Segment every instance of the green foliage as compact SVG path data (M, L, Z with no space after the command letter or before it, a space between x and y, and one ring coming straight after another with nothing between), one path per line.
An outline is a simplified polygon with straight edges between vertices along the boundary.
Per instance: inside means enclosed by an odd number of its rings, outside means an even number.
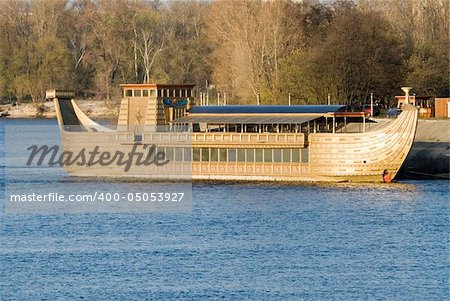
M211 66L206 59L211 51L211 48L205 40L205 31L206 25L204 20L204 16L206 9L206 5L199 2L189 1L187 2L175 2L171 5L169 13L172 29L168 38L169 40L168 45L163 54L162 60L165 64L162 64L162 71L166 74L167 82L184 84L193 83L197 85L201 85L211 78Z
M318 1L200 1L95 0L5 0L0 2L0 98L38 101L43 99L46 89L61 88L75 89L78 94L116 101L120 98L119 84L126 82L192 83L197 85L198 92L204 91L207 84L215 85L214 93L227 93L228 103L255 103L258 94L263 104L287 103L289 93L293 104L325 103L329 93L333 102L345 103L365 101L372 92L379 99L388 99L400 93L399 86L412 85L416 94L435 96L449 96L450 70L448 5L439 0L415 1L403 1L387 0L376 4L370 1L337 1L314 5Z
M334 7L332 20L330 14L329 8L321 6L305 16L305 23L311 24L308 29L308 34L305 38L308 46L295 51L283 64L284 83L282 88L291 91L300 102L325 103L329 93L334 102L343 103L368 99L370 92L379 95L395 93L399 86L402 78L403 61L401 47L399 40L392 31L388 22L376 14L359 11L356 7L341 4Z
M440 96L449 95L449 65L445 57L436 53L436 48L430 47L427 49L420 49L409 58L408 65L411 71L407 74L407 82L411 84L415 89L416 93L423 95L436 96Z

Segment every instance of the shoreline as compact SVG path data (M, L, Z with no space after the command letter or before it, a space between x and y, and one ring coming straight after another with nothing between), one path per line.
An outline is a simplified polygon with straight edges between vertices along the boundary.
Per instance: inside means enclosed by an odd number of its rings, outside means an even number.
M17 106L8 105L4 105L0 106L4 108L3 111L7 111L10 115L1 118L14 119L52 119L56 118L55 110L54 106L53 101L47 101L38 104L42 107L43 105L43 112L39 117L37 103L22 103ZM117 118L118 114L119 107L117 104L116 108L111 106L107 106L105 102L100 100L99 101L85 100L77 100L77 103L86 115L90 117L97 118L113 119Z
M418 119L419 124L414 142L450 142L450 119L440 119L434 118ZM47 101L42 104L46 107L45 111L41 116L37 116L37 108L35 103L31 103L19 104L19 106L3 105L3 107L9 106L9 111L10 115L2 118L11 119L52 119L56 118L55 110L53 101ZM113 107L112 104L108 106L105 101L99 100L95 101L91 100L77 100L77 103L86 115L91 118L109 119L113 120L118 118L119 110L119 105Z

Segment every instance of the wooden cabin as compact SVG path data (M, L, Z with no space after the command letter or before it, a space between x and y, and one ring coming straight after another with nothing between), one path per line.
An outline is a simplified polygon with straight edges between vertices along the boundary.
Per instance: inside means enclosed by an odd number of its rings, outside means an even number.
M118 123L119 127L151 126L166 125L171 121L185 115L190 106L194 104L194 85L172 84L122 84L121 86L123 93L120 108Z

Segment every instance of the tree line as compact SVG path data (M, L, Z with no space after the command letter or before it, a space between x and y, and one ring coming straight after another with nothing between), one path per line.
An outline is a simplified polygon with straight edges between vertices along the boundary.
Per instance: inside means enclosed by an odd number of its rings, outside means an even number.
M289 96L294 104L324 103L329 96L333 103L353 103L367 100L372 92L378 101L386 102L401 93L399 86L413 86L417 95L448 96L450 76L449 6L447 0L372 0L320 2L316 0L184 1L110 0L0 0L0 97L5 101L43 101L46 89L74 89L79 97L92 97L97 99L116 100L120 98L119 83L183 83L196 84L197 93L208 92L212 98L219 93L227 95L228 103L254 103L259 99L262 104L286 103Z

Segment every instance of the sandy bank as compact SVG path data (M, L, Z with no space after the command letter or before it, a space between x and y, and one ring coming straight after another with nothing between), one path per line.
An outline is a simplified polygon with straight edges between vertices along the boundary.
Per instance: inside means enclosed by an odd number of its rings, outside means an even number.
M44 109L43 110L39 110L37 105L32 103L19 104L18 106L10 106L9 111L10 115L8 118L55 118L55 110L54 105L52 101L41 103ZM118 114L119 105L108 105L103 101L81 100L77 100L77 103L83 111L87 115L91 117L102 118L116 118ZM38 111L44 111L40 117Z

